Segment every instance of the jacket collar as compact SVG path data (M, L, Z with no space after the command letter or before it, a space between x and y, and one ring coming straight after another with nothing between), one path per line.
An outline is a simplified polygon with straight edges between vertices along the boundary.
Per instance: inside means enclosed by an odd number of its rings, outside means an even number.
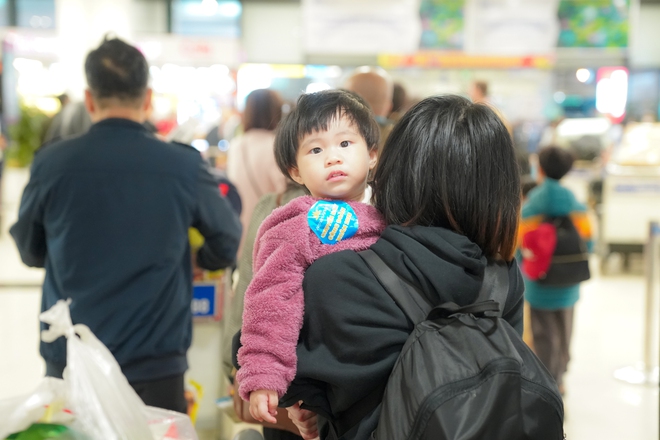
M100 121L96 123L91 126L90 131L105 128L115 128L132 129L142 131L148 131L143 125L137 122L128 119L120 118L108 118Z

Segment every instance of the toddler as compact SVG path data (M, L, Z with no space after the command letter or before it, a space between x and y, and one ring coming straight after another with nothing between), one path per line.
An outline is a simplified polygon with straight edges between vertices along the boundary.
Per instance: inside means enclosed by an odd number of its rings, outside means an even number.
M303 321L304 300L302 285L305 270L320 256L344 250L360 251L369 248L378 238L385 227L384 220L374 207L364 203L368 175L376 164L379 128L371 110L361 98L349 91L329 90L301 96L295 109L281 123L275 141L275 153L278 165L284 173L307 188L311 195L297 198L272 213L260 227L254 249L254 277L246 292L241 341L238 357L240 368L237 374L241 398L250 401L250 412L256 420L275 423L279 398L283 396L296 374L296 347Z

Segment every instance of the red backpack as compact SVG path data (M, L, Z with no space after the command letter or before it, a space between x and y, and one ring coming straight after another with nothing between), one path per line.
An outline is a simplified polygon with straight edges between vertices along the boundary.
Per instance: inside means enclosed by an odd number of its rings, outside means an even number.
M577 284L590 278L587 247L569 216L548 217L539 227L523 236L522 245L522 253L523 257L522 272L530 279L546 286L565 287Z
M544 222L537 228L524 235L522 241L522 252L523 260L521 269L528 278L535 281L544 276L549 270L557 240L556 228L552 223Z

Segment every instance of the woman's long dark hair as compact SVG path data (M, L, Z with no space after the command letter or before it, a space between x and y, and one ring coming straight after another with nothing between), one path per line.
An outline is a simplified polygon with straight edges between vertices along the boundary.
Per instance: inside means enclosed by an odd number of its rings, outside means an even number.
M487 104L475 104L461 96L447 95L427 98L410 109L392 130L382 150L373 181L373 202L383 214L388 224L408 226L416 225L445 227L466 236L480 247L487 257L499 254L508 260L514 256L521 200L519 171L511 138L501 119Z
M275 91L267 89L258 89L253 91L247 96L245 108L243 114L243 128L245 132L254 129L275 130L282 117L282 111L283 101L280 95Z

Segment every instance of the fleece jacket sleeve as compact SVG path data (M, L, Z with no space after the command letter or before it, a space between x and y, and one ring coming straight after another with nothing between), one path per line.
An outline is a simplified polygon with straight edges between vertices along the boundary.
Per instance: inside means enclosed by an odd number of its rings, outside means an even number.
M245 294L245 300L241 341L242 346L238 352L238 361L241 367L236 375L240 383L239 393L244 400L249 400L249 396L252 391L263 389L277 391L279 397L283 396L296 373L296 348L304 310L304 297L302 287L302 282L307 265L300 248L301 244L291 240L262 240L255 254L255 275Z

